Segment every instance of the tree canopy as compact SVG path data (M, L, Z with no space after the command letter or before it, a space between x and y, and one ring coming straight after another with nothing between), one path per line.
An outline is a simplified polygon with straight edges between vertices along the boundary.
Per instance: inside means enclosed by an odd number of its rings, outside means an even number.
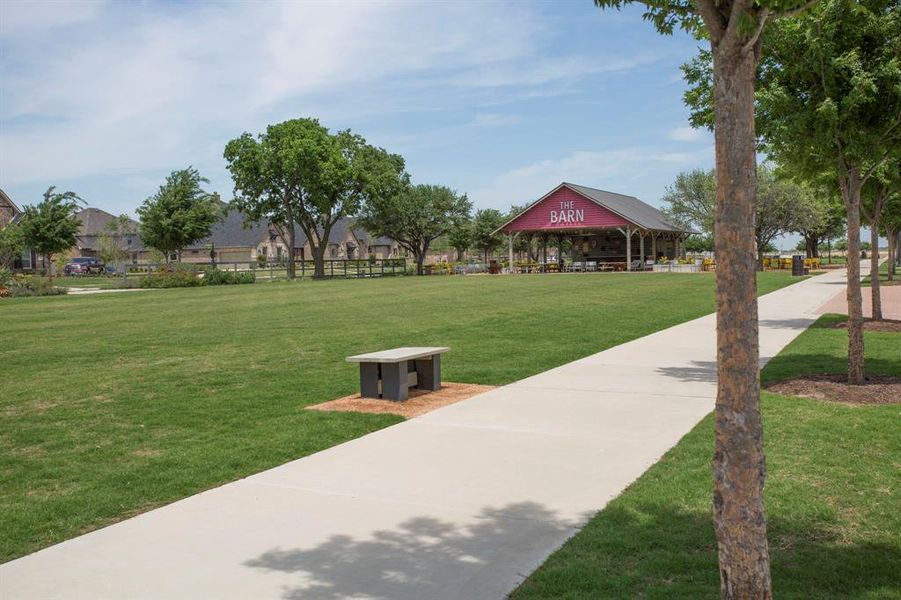
M498 209L481 209L476 212L472 224L472 236L473 246L483 252L486 264L490 253L499 248L502 243L501 237L495 232L504 222L504 216Z
M235 185L235 206L246 213L248 220L255 221L265 219L274 225L291 248L288 252L293 256L295 223L300 226L309 241L314 260L316 277L324 277L324 254L332 227L341 218L355 216L366 203L376 202L401 192L409 184L402 157L366 143L365 139L347 130L332 134L315 119L294 119L270 126L255 138L247 132L228 143L224 154ZM294 276L294 264L292 259L289 263L289 276Z
M417 274L422 274L424 258L434 240L448 233L467 220L472 206L466 195L462 195L445 186L419 184L410 186L398 193L373 196L364 206L358 223L373 235L390 237L414 255L417 265Z
M215 197L202 189L201 184L208 182L195 168L189 167L171 173L153 196L147 198L137 212L140 217L140 236L144 244L163 253L168 261L171 254L180 254L181 250L210 235L213 225L222 218L223 207L216 201Z
M53 257L70 249L76 244L76 237L81 223L75 215L84 201L76 194L70 191L59 193L55 192L55 187L51 187L44 193L42 202L35 205L26 206L18 224L24 244L45 257L48 263L48 278L52 278Z

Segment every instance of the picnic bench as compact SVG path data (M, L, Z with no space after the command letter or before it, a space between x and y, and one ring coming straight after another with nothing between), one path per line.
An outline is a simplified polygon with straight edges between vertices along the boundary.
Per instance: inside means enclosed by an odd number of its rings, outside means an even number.
M451 349L446 347L402 347L392 349L347 357L347 362L359 363L361 396L367 398L380 398L394 400L406 400L408 396L408 388L413 387L418 389L437 390L441 387L440 355Z

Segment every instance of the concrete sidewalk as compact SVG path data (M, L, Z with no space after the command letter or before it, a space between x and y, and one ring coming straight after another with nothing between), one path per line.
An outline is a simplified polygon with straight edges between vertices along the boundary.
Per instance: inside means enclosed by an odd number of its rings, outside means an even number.
M710 315L619 346L324 451L186 499L0 566L0 592L4 598L502 598L600 509L655 462L713 408L715 396L715 317ZM841 288L844 271L812 278L760 298L761 361L773 356L817 318L814 311ZM615 323L585 323L589 327L612 327Z

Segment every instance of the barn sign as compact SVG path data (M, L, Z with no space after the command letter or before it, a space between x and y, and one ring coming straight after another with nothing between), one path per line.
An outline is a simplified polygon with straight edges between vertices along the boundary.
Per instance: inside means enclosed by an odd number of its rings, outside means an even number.
M577 229L621 227L631 225L629 221L606 208L567 187L563 186L529 208L502 228L503 232Z

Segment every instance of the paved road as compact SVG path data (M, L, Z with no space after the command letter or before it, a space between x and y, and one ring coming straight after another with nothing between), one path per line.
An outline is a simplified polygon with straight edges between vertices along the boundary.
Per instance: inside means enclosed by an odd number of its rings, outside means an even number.
M502 598L593 515L663 455L713 407L715 395L715 319L710 315L630 342L344 444L175 503L0 566L0 593L5 598L409 598ZM761 360L773 356L817 318L814 311L841 288L843 271L810 279L760 298ZM586 327L616 327L615 323L587 323Z

